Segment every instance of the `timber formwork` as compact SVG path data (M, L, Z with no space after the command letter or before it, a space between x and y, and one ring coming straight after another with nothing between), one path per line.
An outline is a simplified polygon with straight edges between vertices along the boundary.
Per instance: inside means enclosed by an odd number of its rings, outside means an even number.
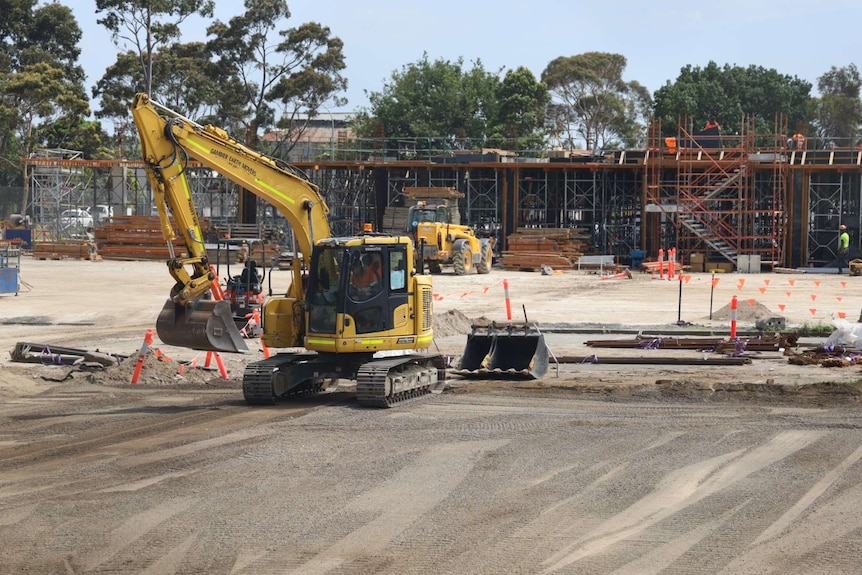
M845 223L851 235L851 256L859 252L862 215L862 151L854 149L788 150L785 125L778 121L772 134L756 134L750 121L745 121L740 135L720 136L717 146L707 147L694 130L682 122L673 149L654 128L650 131L647 150L621 150L601 156L517 158L491 152L464 152L426 159L373 158L296 163L321 190L331 209L334 235L351 235L369 221L380 228L386 207L405 205L405 187L448 187L464 193L458 205L462 221L498 238L499 250L505 250L506 237L521 227L570 227L586 230L593 253L614 254L624 265L633 250L643 250L648 259L657 257L658 250L676 247L684 260L689 253L702 252L714 260L736 261L740 256L755 255L771 267L825 267L836 256L838 224ZM118 214L150 214L152 198L141 162L44 158L24 160L31 169L33 187L45 187L45 167L91 169L94 175L79 200L83 205L110 204ZM197 208L214 222L236 221L238 191L233 183L191 163L187 169ZM260 201L257 218L270 225L286 225L283 218ZM26 213L37 215L31 205ZM335 157L357 157L338 153Z

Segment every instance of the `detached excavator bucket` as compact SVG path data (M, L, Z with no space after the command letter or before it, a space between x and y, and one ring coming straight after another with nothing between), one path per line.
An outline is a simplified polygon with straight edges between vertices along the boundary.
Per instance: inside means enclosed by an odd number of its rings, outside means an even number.
M547 372L549 353L542 333L527 325L519 325L507 324L501 327L493 323L488 326L473 326L472 333L468 335L467 344L455 371L463 375L480 375L484 377L493 377L498 376L509 377L516 376L534 378L541 378Z
M247 346L234 322L230 304L223 300L201 300L182 306L168 300L157 319L157 333L162 342L169 345L207 351L242 353L248 352Z

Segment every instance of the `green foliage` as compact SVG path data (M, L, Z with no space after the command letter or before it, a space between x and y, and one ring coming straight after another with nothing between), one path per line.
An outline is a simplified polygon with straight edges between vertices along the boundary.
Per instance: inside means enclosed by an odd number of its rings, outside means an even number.
M78 115L63 117L52 123L41 127L39 131L39 138L47 148L60 148L79 151L83 152L84 156L89 159L112 159L114 155L112 149L106 145L110 142L110 137L104 132L99 122L89 121Z
M485 102L483 97L493 92L496 87L497 78L487 73L478 62L468 74L463 69L463 59L456 62L440 60L431 63L426 53L418 62L406 65L401 70L392 72L391 80L385 83L382 91L369 93L370 109L366 112L368 119L361 128L364 136L371 136L371 129L375 124L381 127L385 137L411 137L478 138L484 136L486 120ZM379 136L381 128L376 128Z
M576 136L584 141L587 150L596 150L634 144L642 140L647 116L651 102L648 91L636 82L627 82L622 78L628 61L623 55L599 52L589 52L569 57L559 57L550 62L542 73L541 78L558 102L552 109L556 115L554 119L559 131L567 134L567 146L574 147Z
M818 89L821 96L812 100L810 110L815 134L822 142L829 141L841 146L851 146L856 144L862 122L862 100L860 100L860 89L862 82L858 68L852 62L849 66L840 68L833 67L826 73L818 78Z
M114 42L120 48L131 46L140 59L142 66L143 83L141 89L148 93L152 93L153 81L153 59L158 48L180 37L180 24L192 15L212 16L214 0L96 0L96 13L105 14L96 21L110 31Z
M370 108L359 113L355 128L363 137L382 136L390 138L435 138L454 148L482 145L520 149L540 146L544 138L542 130L546 105L549 99L545 86L537 81L531 72L523 67L507 72L503 79L485 70L481 62L477 61L466 71L463 59L453 62L440 59L432 62L425 53L422 59L394 72L382 91L369 94Z
M75 132L79 118L89 115L88 102L83 86L84 72L77 62L80 52L81 30L68 7L57 3L50 3L40 6L29 0L10 1L0 1L0 11L4 16L0 25L0 122L0 182L6 185L23 185L23 167L19 158L29 155L36 147L52 145L44 137L57 125L65 125L71 140L83 135Z
M704 68L688 66L681 69L680 74L674 82L669 81L655 92L654 117L661 119L664 135L676 135L678 120L686 120L698 128L711 119L716 119L727 133L741 131L744 115L754 116L756 132L761 133L773 133L777 115L785 115L791 130L806 124L811 84L794 76L784 75L775 70L752 65L747 67L725 65L721 68L713 61Z
M218 59L218 65L222 72L220 84L234 87L220 103L217 113L230 124L243 126L246 142L255 146L258 130L276 125L287 129L294 143L301 135L303 127L295 121L300 110L306 111L305 118L315 115L327 100L333 99L336 106L344 103L337 95L347 87L347 80L340 74L345 68L342 40L331 36L330 29L312 21L295 28L283 28L290 14L285 0L245 0L245 13L230 19L228 23L217 21L206 30L210 38L208 48ZM281 42L274 42L275 34L281 35ZM277 114L276 106L282 109Z
M546 137L544 126L547 108L550 98L547 88L543 83L537 81L534 75L526 68L520 67L515 70L509 70L497 87L492 106L487 106L495 112L490 115L491 121L488 127L487 146L518 150L536 150L544 148Z
M203 42L193 42L186 44L172 44L161 49L154 55L152 97L157 101L187 116L195 118L211 113L222 97L219 79L221 72L217 65L209 60L209 51ZM132 50L118 56L116 62L109 67L93 89L93 95L100 97L100 108L95 115L100 118L116 118L128 121L130 103L135 93L144 90L144 76L138 55Z

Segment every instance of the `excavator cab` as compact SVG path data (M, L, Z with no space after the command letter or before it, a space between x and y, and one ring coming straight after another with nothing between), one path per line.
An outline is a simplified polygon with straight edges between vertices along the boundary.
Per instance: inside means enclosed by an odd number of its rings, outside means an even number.
M306 348L322 351L349 352L420 348L422 336L426 335L430 345L430 288L409 289L409 281L420 282L419 276L411 273L412 247L407 238L355 238L344 241L335 240L315 247L310 269L306 306L307 313Z

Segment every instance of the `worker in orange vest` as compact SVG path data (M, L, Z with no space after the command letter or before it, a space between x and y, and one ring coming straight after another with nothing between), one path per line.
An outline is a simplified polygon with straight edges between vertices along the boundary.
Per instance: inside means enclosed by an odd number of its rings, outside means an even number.
M806 140L804 136L800 133L795 133L792 137L793 144L793 148L797 150L804 150L806 145Z

